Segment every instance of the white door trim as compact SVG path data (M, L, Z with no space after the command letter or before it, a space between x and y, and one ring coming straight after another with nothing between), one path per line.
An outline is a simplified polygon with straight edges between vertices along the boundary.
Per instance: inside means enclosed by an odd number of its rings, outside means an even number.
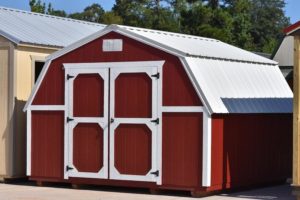
M65 155L64 164L64 178L67 179L70 177L95 178L108 178L108 97L108 80L109 73L107 68L90 68L87 66L83 68L75 68L65 69L65 102L66 106L65 119L65 148L64 157ZM103 130L103 166L97 173L83 172L79 172L73 164L73 130L78 123L97 123ZM74 81L79 74L89 74L91 73L96 73L100 75L104 81L104 100L103 117L74 117L73 112L73 87ZM69 117L73 119L73 121L67 122L66 117ZM67 170L67 166L73 168L72 170ZM67 75L72 76L68 81Z
M157 182L157 184L161 184L161 149L160 145L161 137L161 125L151 122L151 120L159 118L161 122L161 93L159 95L158 91L161 92L159 86L161 83L161 78L150 77L154 74L160 73L160 77L162 72L161 68L163 63L161 61L158 66L154 66L152 62L150 66L145 67L144 65L140 66L130 66L129 64L123 65L128 67L120 68L116 66L115 68L111 68L110 75L110 117L114 119L114 121L110 126L110 179L120 180L124 180ZM115 168L114 163L114 146L115 130L120 123L133 124L146 124L151 131L152 143L152 151L151 153L152 157L151 168L146 175L130 175L122 174ZM145 73L151 78L152 82L152 118L117 118L114 116L115 106L114 108L115 90L115 81L120 73ZM159 173L157 177L150 172L157 171L158 169Z

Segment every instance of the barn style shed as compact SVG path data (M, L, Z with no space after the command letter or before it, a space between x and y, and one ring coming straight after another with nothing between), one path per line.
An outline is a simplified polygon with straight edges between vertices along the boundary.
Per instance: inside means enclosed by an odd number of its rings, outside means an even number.
M145 187L153 189L164 189L187 190L196 196L219 190L278 182L291 176L292 141L292 93L278 67L276 62L224 43L218 40L174 33L116 25L112 25L49 56L27 103L24 109L27 113L27 175L33 180L40 182L66 182L74 184L118 185L122 186Z

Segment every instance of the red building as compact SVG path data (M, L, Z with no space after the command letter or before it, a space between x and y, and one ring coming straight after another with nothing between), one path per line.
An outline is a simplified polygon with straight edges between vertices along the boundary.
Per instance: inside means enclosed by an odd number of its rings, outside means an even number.
M292 140L292 92L281 74L276 62L213 39L131 27L111 25L105 29L51 55L48 59L26 106L27 116L27 174L31 180L46 182L67 182L75 184L89 184L143 187L154 189L170 189L191 191L193 195L205 194L210 191L264 184L282 181L291 176Z

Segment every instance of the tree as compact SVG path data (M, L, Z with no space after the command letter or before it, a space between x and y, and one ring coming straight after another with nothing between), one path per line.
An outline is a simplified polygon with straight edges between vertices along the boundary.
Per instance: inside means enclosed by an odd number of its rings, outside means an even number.
M112 9L112 10L114 13L122 18L123 22L125 25L136 26L141 26L143 18L143 16L145 12L145 5L147 2L147 0L116 0L116 1Z
M69 15L70 18L72 18L87 21L99 23L102 23L103 21L103 17L105 12L101 5L95 3L90 6L86 7L83 12L79 13L74 13Z
M212 8L208 5L204 3L200 3L196 1L195 3L190 3L189 8L181 13L182 20L181 24L184 32L188 34L196 35L213 38L219 39L225 42L232 42L232 19L229 13L224 10L225 9L219 8Z
M252 7L250 11L250 15L252 24L251 28L250 33L253 38L253 41L256 46L256 51L261 51L271 53L275 47L276 43L281 37L283 28L289 26L289 18L285 17L284 10L285 4L284 0L250 0Z
M47 12L46 14L50 15L63 17L67 17L67 13L63 10L54 10L51 3L48 4Z
M123 24L123 21L121 17L117 15L114 12L110 11L109 12L105 12L103 16L103 20L102 23L107 24Z
M45 3L42 3L41 0L35 1L37 0L30 0L29 3L30 7L32 12L35 12L44 14L46 9L46 7Z
M251 7L250 1L248 0L227 0L223 1L225 9L231 14L233 22L232 23L233 26L232 31L232 44L233 44L240 47L244 49L251 50L254 48L252 35L250 34L251 26L252 26L250 13Z

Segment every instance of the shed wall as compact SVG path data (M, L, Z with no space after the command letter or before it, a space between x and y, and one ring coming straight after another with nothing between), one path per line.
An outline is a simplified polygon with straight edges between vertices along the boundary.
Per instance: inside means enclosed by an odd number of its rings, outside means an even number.
M0 179L5 178L13 176L13 165L12 161L13 161L12 157L13 151L13 132L14 128L13 125L14 121L13 114L14 103L13 99L14 95L13 85L14 77L14 45L4 37L0 37L0 89L1 93L0 100L0 135Z
M15 76L15 95L14 120L14 153L13 157L14 161L14 176L25 176L26 160L26 124L26 115L23 111L26 101L27 101L34 83L33 78L34 80L34 58L45 59L45 57L54 52L54 50L45 48L34 47L30 47L18 46L15 51L15 65L16 69Z
M8 114L8 100L9 78L9 47L0 47L0 89L1 93L0 98L0 148L0 176L4 176L8 174L8 165L7 167L8 162L7 162L9 150L8 149L9 143L8 145L9 139L9 122L10 120Z
M292 175L292 114L266 114L262 115L248 114L246 115L232 114L230 115L213 115L212 122L212 185L208 190L217 190L231 188L243 187L264 184L273 182L284 181Z

